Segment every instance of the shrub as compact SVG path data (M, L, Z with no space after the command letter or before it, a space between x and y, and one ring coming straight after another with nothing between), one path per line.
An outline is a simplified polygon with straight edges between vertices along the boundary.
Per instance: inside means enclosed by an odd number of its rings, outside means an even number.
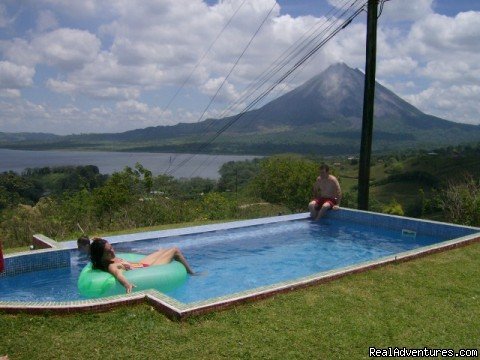
M443 196L440 201L440 205L447 220L455 223L473 226L480 226L480 182L472 177L471 175L467 175L459 182L449 184L443 194Z
M396 199L392 199L390 203L382 208L382 212L388 214L402 216L404 215L404 212L402 207L401 204L396 201Z
M231 199L227 199L226 197L219 193L209 193L202 198L200 213L204 219L214 220L231 218L234 217L237 206L236 202Z
M314 162L298 156L288 155L290 156L278 156L269 158L261 162L259 173L251 184L256 187L260 197L266 201L287 206L290 210L295 211L300 209L305 210L312 195L312 187L318 174L318 165Z

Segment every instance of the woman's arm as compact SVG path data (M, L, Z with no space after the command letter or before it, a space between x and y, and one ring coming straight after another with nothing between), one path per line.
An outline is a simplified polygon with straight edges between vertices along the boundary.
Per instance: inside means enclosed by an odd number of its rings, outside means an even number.
M128 281L123 274L123 270L118 267L118 263L113 263L109 265L108 270L126 289L126 293L131 293L132 289L134 285L128 282Z

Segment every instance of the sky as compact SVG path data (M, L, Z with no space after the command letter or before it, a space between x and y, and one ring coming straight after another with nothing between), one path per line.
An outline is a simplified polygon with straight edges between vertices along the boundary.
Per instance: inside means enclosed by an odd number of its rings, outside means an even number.
M249 104L246 95L250 85L288 49L297 44L304 35L320 24L330 25L339 16L341 7L361 0L35 0L0 0L0 132L37 132L61 134L120 132L152 126L171 125L181 122L196 122L237 112ZM425 113L461 123L480 125L480 0L390 0L385 2L378 23L376 80ZM366 12L362 12L271 94L278 96L325 70L330 65L341 62L364 71L365 65Z

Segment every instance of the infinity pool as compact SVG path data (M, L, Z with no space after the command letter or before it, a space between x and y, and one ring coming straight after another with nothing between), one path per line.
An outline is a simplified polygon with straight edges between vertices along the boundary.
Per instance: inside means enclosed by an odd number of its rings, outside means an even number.
M479 229L445 225L445 231L422 231L410 223L390 226L381 220L373 224L334 214L318 222L312 221L305 216L289 216L278 219L269 218L268 223L257 222L250 226L230 227L223 225L212 231L166 236L152 236L145 238L148 234L139 234L121 238L108 238L114 245L116 252L127 252L147 254L161 247L179 246L195 271L201 272L201 276L189 276L185 284L163 296L183 305L195 304L276 285L310 277L314 275L367 263L391 256L430 247L449 240L477 233ZM27 272L0 277L0 302L33 302L48 302L83 301L77 290L77 281L79 273L89 260L74 248L68 251L70 259L69 266ZM422 227L428 230L432 226L442 226L438 223L428 223Z

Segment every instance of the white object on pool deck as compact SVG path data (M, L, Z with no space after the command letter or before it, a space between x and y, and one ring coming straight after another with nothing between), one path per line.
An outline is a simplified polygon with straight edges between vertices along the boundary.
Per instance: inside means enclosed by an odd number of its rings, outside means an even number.
M417 234L415 231L410 230L406 229L402 229L402 236L410 237L415 238Z

